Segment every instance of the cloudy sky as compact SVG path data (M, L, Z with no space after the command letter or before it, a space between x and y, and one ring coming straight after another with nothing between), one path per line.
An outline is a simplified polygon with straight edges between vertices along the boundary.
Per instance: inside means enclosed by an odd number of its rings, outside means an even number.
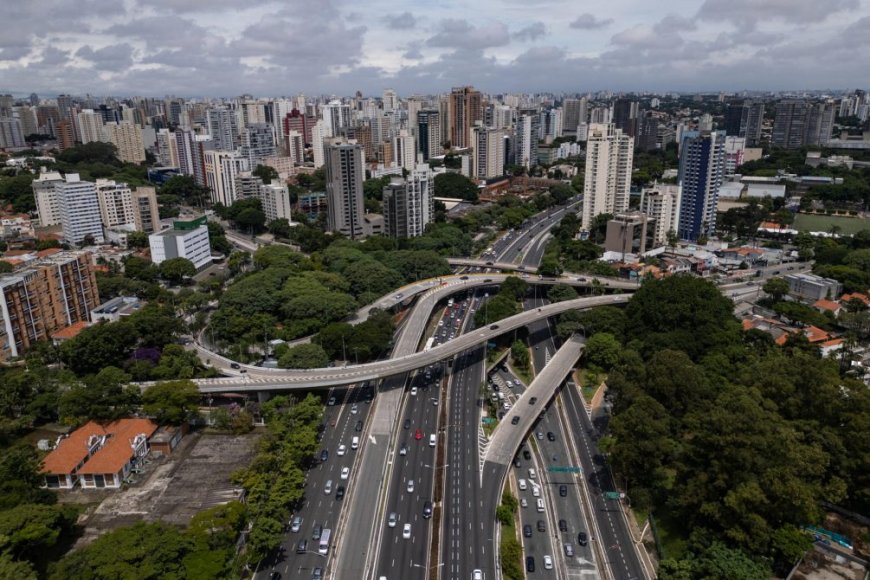
M259 96L324 93L379 95L384 88L393 87L402 95L441 92L457 85L472 84L488 92L579 91L610 89L618 91L766 90L867 87L870 68L870 0L492 0L283 0L5 0L0 12L0 92L53 94L227 96L249 93Z

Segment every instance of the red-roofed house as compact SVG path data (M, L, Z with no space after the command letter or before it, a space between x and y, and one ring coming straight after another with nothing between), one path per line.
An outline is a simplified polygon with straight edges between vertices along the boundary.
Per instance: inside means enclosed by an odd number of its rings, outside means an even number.
M842 305L837 302L825 299L820 299L813 303L812 307L822 313L827 312L831 312L835 316L839 315L840 311L843 309Z
M49 488L71 489L78 484L84 488L119 488L136 464L150 452L148 441L157 429L157 425L148 419L133 418L123 419L104 425L91 421L60 441L56 449L47 455L43 462L42 470L45 486Z
M87 321L79 321L60 329L50 335L53 343L56 346L70 339L74 338L90 325Z
M843 294L840 299L840 302L845 305L851 300L859 300L865 304L865 306L870 307L870 297L864 294L855 292L857 293Z

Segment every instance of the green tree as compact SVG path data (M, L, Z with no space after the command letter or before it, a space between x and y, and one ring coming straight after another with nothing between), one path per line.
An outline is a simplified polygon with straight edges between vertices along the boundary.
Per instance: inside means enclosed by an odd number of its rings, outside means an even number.
M201 395L196 385L188 380L177 380L158 383L144 391L142 398L144 411L150 416L154 417L159 424L179 425L197 417Z
M76 510L70 507L29 504L22 504L0 512L0 553L8 553L18 560L27 560L36 564L57 546L65 535L72 532L76 518Z
M149 246L148 234L144 232L136 231L130 232L127 236L127 243L128 247L141 249Z
M171 283L175 284L179 284L186 278L192 277L196 272L196 268L190 260L178 257L165 260L159 264L160 274L161 277Z
M264 184L270 184L272 180L275 180L279 179L279 175L276 169L270 166L258 164L252 173L253 175L261 178Z
M510 317L518 313L520 309L519 305L513 298L500 293L488 299L479 307L475 313L474 320L476 326L481 327L496 322L501 319Z
M89 420L110 421L128 416L139 402L139 391L137 387L128 385L132 377L118 368L109 366L102 369L96 374L85 378L83 382L72 386L61 395L59 402L59 412L62 419L73 424L83 423Z
M499 290L499 294L502 294L516 301L520 300L525 296L528 289L528 283L524 280L515 276L508 276L501 285Z
M585 348L585 354L589 363L606 371L613 367L619 360L621 346L618 340L612 334L600 332L593 335L586 341Z
M470 179L459 173L448 172L437 175L434 180L435 188L435 196L439 197L456 198L468 201L475 202L478 200L478 187Z
M767 280L762 286L762 290L772 298L774 302L780 302L789 292L789 285L787 281L782 278L775 277Z
M13 271L14 270L13 266L9 263L5 261L0 261L0 274L8 273Z
M25 561L14 560L9 554L0 554L0 577L21 580L37 580L38 577L31 564Z
M575 299L579 296L576 291L572 286L564 284L556 284L550 288L547 294L549 300L554 303Z
M136 332L131 322L124 320L114 323L100 323L85 329L74 338L63 343L60 348L60 358L72 371L81 376L98 372L102 369L109 366L122 367L129 356L133 347L136 343Z
M530 352L528 346L523 341L515 340L511 347L511 357L515 364L521 368L528 369L530 364Z
M158 267L148 260L130 254L124 261L124 273L126 277L147 282L154 282L159 274Z
M327 355L323 348L316 344L301 344L291 348L280 358L278 363L281 368L298 368L300 369L325 367L329 360Z
M266 216L262 210L254 208L246 208L239 212L234 218L235 223L239 226L247 229L253 232L259 232L263 230L266 220Z
M200 207L204 207L208 196L208 188L197 185L193 176L187 175L176 175L168 179L160 188L158 192L161 196L174 196L185 203Z

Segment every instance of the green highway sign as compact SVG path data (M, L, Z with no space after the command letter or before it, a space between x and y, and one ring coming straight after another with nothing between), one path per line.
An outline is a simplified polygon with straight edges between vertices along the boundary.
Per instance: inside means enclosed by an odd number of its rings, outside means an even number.
M608 491L610 492L605 492L605 499L610 500L618 500L622 498L623 496L624 495L619 492L615 491Z
M551 466L547 468L548 472L567 473L581 473L581 468L577 467L571 467L569 466L565 467L555 466Z
M486 417L482 418L482 423L487 424L491 424L496 423L496 419L489 417Z

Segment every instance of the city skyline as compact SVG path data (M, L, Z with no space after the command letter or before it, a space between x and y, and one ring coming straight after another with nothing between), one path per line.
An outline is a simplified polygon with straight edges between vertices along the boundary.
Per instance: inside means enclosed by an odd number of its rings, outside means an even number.
M390 86L401 96L449 91L449 87L471 84L486 92L568 92L588 90L643 91L765 91L853 88L862 82L854 72L870 68L869 48L870 10L867 0L834 0L823 4L802 0L784 3L741 0L724 5L709 0L677 0L664 8L632 0L576 4L560 0L487 0L471 9L455 5L389 4L376 0L361 5L340 1L289 5L257 0L243 9L227 1L173 3L168 0L118 4L107 0L59 1L44 3L18 3L6 8L4 33L0 45L0 92L58 94L229 96L236 94L280 95L300 92L377 95Z

